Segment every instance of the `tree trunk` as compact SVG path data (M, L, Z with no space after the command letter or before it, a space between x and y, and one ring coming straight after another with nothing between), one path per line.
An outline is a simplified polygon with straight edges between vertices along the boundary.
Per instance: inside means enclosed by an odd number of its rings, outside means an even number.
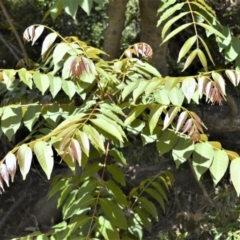
M152 47L153 51L152 65L158 69L163 76L166 76L168 73L167 64L167 60L166 56L167 54L168 44L166 43L160 46L160 45L162 41L161 36L161 32L164 25L164 23L162 24L158 27L156 27L159 17L157 16L157 12L159 5L160 0L139 0L141 19L141 32L140 36L141 42L144 42L148 44Z
M120 47L120 43L122 35L123 29L124 31L125 17L126 7L128 0L110 0L108 6L108 15L109 19L108 20L108 26L104 31L104 37L103 50L110 56L105 56L103 57L107 60L113 59L118 57Z

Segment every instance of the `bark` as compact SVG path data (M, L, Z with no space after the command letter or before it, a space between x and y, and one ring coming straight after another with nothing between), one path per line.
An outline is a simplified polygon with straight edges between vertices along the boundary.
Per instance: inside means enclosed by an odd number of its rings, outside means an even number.
M105 29L104 34L104 39L103 48L106 53L110 55L108 56L104 56L105 60L110 60L118 57L119 54L120 44L121 39L123 30L124 30L125 18L126 7L128 0L110 0L108 6L108 16L109 18L108 23L108 27Z
M159 5L159 0L139 0L141 19L141 32L140 36L141 42L144 42L148 44L152 47L153 51L152 65L158 69L163 76L165 76L168 74L167 63L167 58L166 58L168 46L167 43L160 46L160 45L162 41L161 36L161 32L164 25L164 23L162 24L158 27L156 27L159 17L157 16L157 12Z

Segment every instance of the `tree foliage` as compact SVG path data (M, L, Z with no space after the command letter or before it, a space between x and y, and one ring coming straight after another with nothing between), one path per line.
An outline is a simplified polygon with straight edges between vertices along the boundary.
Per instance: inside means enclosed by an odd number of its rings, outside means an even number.
M151 230L152 219L158 219L155 201L164 211L167 200L167 194L173 180L172 175L168 172L162 172L146 179L128 193L123 192L121 187L127 185L122 168L127 162L122 153L122 147L129 145L128 134L135 134L141 137L143 145L155 143L160 156L171 151L173 159L178 167L190 158L198 180L209 169L215 186L221 180L230 165L230 176L238 196L240 195L239 176L240 157L237 153L224 149L219 142L210 142L204 132L207 127L196 113L188 109L189 103L199 104L200 99L212 104L221 104L226 98L226 82L231 81L235 87L239 84L239 69L238 50L239 40L231 36L230 30L220 24L211 8L203 1L183 1L169 0L162 3L159 9L159 24L168 19L162 31L163 43L191 26L194 30L194 35L187 39L180 50L178 60L185 59L184 71L197 56L205 70L193 76L179 77L163 77L149 62L153 53L151 47L145 43L136 43L126 49L120 58L110 62L103 60L101 56L104 52L88 45L74 36L64 37L49 27L42 25L32 25L25 30L23 37L25 41L34 44L46 28L51 31L43 40L40 63L34 63L27 69L3 69L0 73L0 86L4 99L4 106L0 107L1 121L1 131L10 141L23 124L31 133L5 156L0 165L0 190L4 191L4 182L9 186L9 176L13 179L18 165L24 180L28 174L34 154L49 180L54 166L53 149L73 171L79 165L82 171L80 176L56 178L53 182L50 197L59 191L58 207L62 207L63 222L53 227L52 231L44 234L34 233L31 237L38 235L40 239L71 239L100 239L143 239L143 229ZM236 69L208 70L208 59L214 63L210 50L203 37L198 33L204 29L206 36L214 38L226 61L235 63ZM173 23L186 16L186 23L175 29L171 29ZM74 18L76 8L66 8ZM59 14L65 5L54 7ZM93 161L97 157L101 157L103 161L97 160ZM110 175L110 179L105 178L106 173ZM101 171L100 178L95 175ZM116 162L108 161L113 157ZM87 1L80 1L83 5Z

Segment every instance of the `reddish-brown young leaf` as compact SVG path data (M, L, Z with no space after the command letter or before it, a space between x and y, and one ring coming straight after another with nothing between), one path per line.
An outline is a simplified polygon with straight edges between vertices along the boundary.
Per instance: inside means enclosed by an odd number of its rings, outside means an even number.
M133 46L135 51L135 53L138 57L139 56L138 51L139 49L138 44L134 44Z
M73 158L77 160L79 164L80 167L81 165L82 153L81 148L79 142L75 139L71 139L70 147L72 150Z
M192 127L193 123L192 119L190 119L192 118L188 119L185 123L182 133L183 134L186 132Z
M212 72L212 77L214 80L216 84L216 85L218 88L222 96L225 96L226 95L225 84L226 86L225 81L222 76L222 75L216 72Z
M4 185L3 180L0 174L0 195L1 193L1 188L4 193L5 189L4 191Z
M202 77L198 78L198 89L200 98L202 98L203 94L205 94L206 90L206 86L209 81L209 79L205 76L200 76Z
M85 57L81 56L77 56L72 62L71 65L70 70L73 76L78 78L82 76L84 73L96 75L97 74L94 63L89 59Z
M182 111L184 112L181 112L178 118L178 119L176 127L176 132L180 131L179 130L183 125L186 121L188 116L188 113L186 111Z
M16 156L11 152L10 152L6 155L5 159L5 163L8 171L11 177L11 181L13 182L14 181L14 177L16 172L17 166Z
M212 94L213 87L213 83L214 82L210 81L206 84L206 100L210 99L211 94Z
M35 35L35 27L32 25L26 29L23 34L23 39L25 43L32 41Z
M0 166L0 174L7 185L8 187L9 185L9 173L5 164L3 163L1 163Z
M207 129L200 117L194 112L191 112L191 114L195 120L203 126L203 127Z

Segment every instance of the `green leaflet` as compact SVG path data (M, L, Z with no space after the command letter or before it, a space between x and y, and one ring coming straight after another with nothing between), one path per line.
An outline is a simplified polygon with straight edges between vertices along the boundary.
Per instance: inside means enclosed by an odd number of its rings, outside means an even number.
M114 148L110 150L109 153L110 155L114 157L114 159L124 166L128 163L127 162L122 152L115 148Z
M166 22L162 30L162 38L163 40L167 32L174 23L186 15L190 13L188 12L184 12L177 15L178 16L173 17Z
M194 143L188 138L184 137L180 137L177 142L175 146L173 147L172 151L172 155L174 160L176 164L176 168L177 168L189 158L192 154L194 150Z
M128 115L128 116L125 120L124 125L127 126L139 116L147 107L147 105L139 105L135 107L134 107Z
M32 88L32 82L33 84L32 79L33 78L32 74L29 73L25 68L21 68L18 72L20 80L21 81L25 83L31 90Z
M158 140L156 144L160 157L161 156L165 153L169 152L175 145L178 139L178 136L174 132L166 130L163 130L158 137Z
M48 75L40 73L41 72L35 72L33 75L33 79L35 84L37 88L41 91L42 95L44 95L44 94L48 88L49 88L50 84L49 80Z
M65 93L66 93L70 100L71 100L76 92L76 88L75 84L71 81L68 81L63 79L62 82L62 88Z
M176 87L179 82L179 78L173 77L166 77L165 80L165 89L168 91L172 90L175 86Z
M184 99L184 95L182 91L177 87L172 88L169 92L168 95L168 97L169 99L173 105L182 106Z
M165 110L165 106L160 105L156 105L152 107L149 115L149 125L150 133L152 134L155 128L156 127L163 110L164 108Z
M103 139L100 134L96 131L96 129L89 125L84 124L83 129L82 129L84 133L86 133L89 139L96 149L101 150L103 152L105 152L105 148L103 143Z
M230 166L230 174L231 180L235 189L237 193L237 196L240 196L240 158L235 158L237 159L232 160Z
M133 99L134 103L135 103L139 96L144 92L146 88L149 84L150 82L147 80L141 80L143 81L139 81L139 83L136 89L134 89L133 94Z
M43 141L39 141L35 143L34 148L34 153L35 153L38 160L43 170L46 174L48 179L50 179L54 163L53 155L53 151L51 145L48 143Z
M100 162L95 162L86 167L86 169L82 172L81 177L82 179L91 177L92 176L93 176L100 171L101 168L102 170L103 166Z
M172 7L168 8L163 14L162 13L160 19L158 21L157 26L160 26L163 21L164 21L171 16L177 11L181 9L182 9L185 4L186 3L176 3L178 4L174 4ZM160 8L159 10L160 12L160 9L164 9L165 7L164 8Z
M170 102L169 98L168 97L168 90L167 92L166 88L162 88L164 89L159 90L161 89L155 91L154 93L154 97L157 102L164 105L168 105Z
M10 141L19 128L21 124L22 116L22 112L21 108L6 107L3 112L1 120L1 127L4 134L6 135L9 140Z
M80 196L75 200L71 206L65 210L64 215L64 219L67 219L71 217L79 211L79 209L85 209L86 207L90 207L95 201L94 197L89 194L85 194L87 195Z
M126 218L124 212L119 206L113 199L105 198L101 198L99 202L100 202L101 207L102 207L105 214L111 222L113 224L121 229L127 229L127 223Z
M97 220L99 232L103 235L104 239L109 240L113 239L120 240L120 237L117 229L113 224L113 223L104 217L102 216L100 216Z
M215 150L214 153L213 161L209 169L215 186L217 185L217 184L221 179L224 175L227 170L229 163L229 161L227 153L223 150Z
M154 204L145 197L141 197L140 196L139 201L143 206L146 210L148 212L158 221L158 213L156 208Z
M197 50L199 49L196 49L192 51L187 58L185 64L184 63L184 67L182 71L182 72L186 70L190 65L195 58L197 54Z
M49 91L50 89L50 93L51 93L53 98L55 98L57 94L58 94L62 87L62 81L60 77L56 77L51 75L48 75L50 86Z
M225 60L229 62L231 62L237 58L239 54L239 52L240 40L236 37L232 37L231 42L224 50L225 50Z
M181 49L179 53L177 62L181 62L180 61L189 51L193 45L196 41L198 37L199 36L193 35L195 36L190 37L184 44Z
M91 123L97 127L98 127L99 131L105 136L105 132L109 134L113 139L117 138L119 141L123 142L123 138L122 134L123 132L124 131L120 132L118 127L116 123L113 121L109 119L109 121L107 121L99 115L99 117L95 119L90 119Z
M155 189L151 188L150 189L149 187L144 190L146 193L147 193L154 199L159 203L164 212L165 212L165 205L164 201L162 197Z
M174 30L167 35L163 41L162 44L168 41L169 40L177 34L186 28L194 24L192 23L187 23L185 24L184 24Z
M129 203L127 201L126 197L122 191L122 190L114 181L110 180L109 180L105 182L104 183L105 187L109 190L108 191L112 193L118 203L121 204L126 207L129 207Z
M208 47L204 40L199 36L199 38L204 48L207 53L207 54L213 65L215 65L214 61Z
M211 165L213 160L214 155L214 151L212 146L210 143L206 142L201 142L203 143L197 143L195 146L195 150L194 150L192 159L193 163L193 167L197 176L198 180L202 177L200 176L207 171Z
M134 215L139 223L150 232L151 232L152 227L151 218L149 216L148 212L144 209L140 207L137 207L133 208L134 213L135 213Z
M43 106L41 114L46 121L47 121L50 126L55 127L58 125L61 119L61 113L59 107L60 106L56 103L55 103L51 105L47 105Z
M135 82L130 82L129 84L125 86L122 92L122 98L124 101L126 97L131 93L132 93L133 90L137 87L139 83L138 81L133 81Z
M37 105L33 106L29 106L25 112L23 118L24 125L28 128L31 133L32 129L32 128L38 119L40 115L41 111L41 107L40 105Z
M78 1L74 0L62 0L63 7L66 13L70 15L73 19L76 19L76 15L78 8L78 3L79 5Z
M107 165L107 171L110 172L114 180L119 183L123 186L127 186L126 185L125 177L123 173L116 164L109 164L111 165Z

